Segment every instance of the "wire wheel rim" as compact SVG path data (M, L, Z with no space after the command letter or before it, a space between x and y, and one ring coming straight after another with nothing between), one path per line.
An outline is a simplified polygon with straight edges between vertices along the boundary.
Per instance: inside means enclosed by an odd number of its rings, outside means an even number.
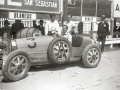
M89 64L96 64L97 62L97 60L98 62L100 57L99 54L100 54L98 50L99 49L93 48L92 48L88 51L87 56L87 60Z
M22 55L17 55L19 56L14 57L11 61L8 67L8 72L11 77L18 78L24 75L24 74L26 70L28 65L28 61L26 57Z
M56 42L53 47L53 53L57 61L63 61L68 59L69 54L70 50L69 46L66 42L62 41L58 41L60 42Z

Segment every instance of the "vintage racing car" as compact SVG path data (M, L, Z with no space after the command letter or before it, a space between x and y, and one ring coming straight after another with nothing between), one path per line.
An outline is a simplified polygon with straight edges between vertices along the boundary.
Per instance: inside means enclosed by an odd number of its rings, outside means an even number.
M54 64L52 65L58 64L62 64L74 61L81 60L82 60L83 63L85 67L89 68L93 68L97 66L99 64L101 57L100 44L92 38L79 35L76 35L72 36L72 43L67 40L66 38L62 37L58 37L54 38L53 36L42 36L40 35L38 30L33 28L25 28L24 30L20 30L17 34L17 39L13 39L8 42L5 44L4 38L2 44L0 44L0 48L1 47L3 51L2 64L2 73L3 75L7 80L14 81L20 80L24 78L28 72L31 66L38 65L43 65Z

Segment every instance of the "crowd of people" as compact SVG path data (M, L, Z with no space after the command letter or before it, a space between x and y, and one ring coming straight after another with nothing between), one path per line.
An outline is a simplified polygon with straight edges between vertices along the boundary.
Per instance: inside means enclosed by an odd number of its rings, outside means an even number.
M11 38L16 39L16 34L19 29L23 29L24 27L23 23L21 23L21 20L15 20L15 24L14 22L11 27L9 26L10 24L8 20L6 20L4 21L4 25L0 30L0 35L2 38L10 40Z
M79 26L80 26L78 23L78 28L76 27L74 22L70 19L72 19L72 15L70 14L68 15L67 20L63 22L63 26L62 23L62 21L60 20L56 21L58 20L55 20L56 15L54 14L50 14L50 20L47 21L44 27L43 23L44 25L44 21L42 20L39 21L39 25L38 26L34 23L36 22L33 22L33 27L34 27L40 30L43 36L44 35L57 36L62 36L66 38L72 43L72 35L77 35L75 34L80 33L81 35L79 28L80 30ZM0 36L3 38L12 39L10 38L16 39L16 33L19 29L23 29L24 27L23 23L21 23L21 20L15 20L15 24L14 22L11 27L9 26L10 24L8 20L5 20L4 23L4 28L3 26L0 30ZM102 23L101 21L98 25L98 29L97 33L98 37L97 38L99 42L102 42L101 49L102 53L104 51L104 47L106 39L106 36L109 35L109 25L105 20L105 15L102 15L101 17Z
M72 37L71 35L75 34L77 31L75 25L75 23L71 20L72 16L73 15L68 15L68 18L66 22L65 20L62 26L62 21L60 20L56 21L58 20L55 20L56 15L54 14L50 14L50 20L47 21L45 25L44 26L44 21L42 20L39 21L39 25L34 24L36 23L34 20L33 24L33 27L39 29L41 31L42 35L58 36L62 36L66 38L70 41L72 40L71 37ZM11 39L11 38L16 39L16 34L19 29L23 29L24 27L23 23L21 23L21 20L15 20L15 24L14 22L11 27L9 26L10 24L8 20L5 20L4 23L4 28L3 26L0 30L0 35L2 38Z

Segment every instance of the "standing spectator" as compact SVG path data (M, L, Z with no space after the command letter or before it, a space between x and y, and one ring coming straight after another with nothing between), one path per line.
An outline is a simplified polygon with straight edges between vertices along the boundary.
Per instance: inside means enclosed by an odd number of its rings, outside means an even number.
M16 39L16 34L19 29L23 29L24 27L23 23L21 23L21 20L15 20L15 23L12 24L12 34L14 39Z
M46 22L45 29L45 35L52 35L50 36L58 34L59 26L58 22L55 20L55 14L50 14L50 20Z
M11 38L12 31L9 25L10 25L9 21L7 20L5 20L4 23L4 27L2 27L0 31L0 35L3 39L8 40L12 39Z
M36 22L37 21L33 20L33 28L37 28Z
M74 32L75 23L70 19L72 19L72 15L70 13L67 18L67 21L63 22L65 23L63 24L68 26L68 32L71 34L75 33Z
M37 28L41 31L42 35L45 35L45 29L43 25L44 21L42 20L39 21L40 25L37 26Z
M98 37L98 41L102 43L101 47L101 51L103 54L105 42L106 40L106 36L109 35L109 25L105 20L105 15L101 15L101 20L103 21L98 24L98 29L97 33Z
M68 31L68 26L67 25L63 25L62 35L61 33L61 35L66 38L72 43L72 37L70 33L66 31Z

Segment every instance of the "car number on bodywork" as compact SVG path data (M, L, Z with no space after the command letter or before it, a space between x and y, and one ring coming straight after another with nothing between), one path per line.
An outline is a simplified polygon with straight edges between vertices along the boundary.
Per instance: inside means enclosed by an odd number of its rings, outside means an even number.
M28 48L35 48L37 45L36 41L35 43L35 38L29 38L26 40L30 40L32 42L26 46L30 47Z

